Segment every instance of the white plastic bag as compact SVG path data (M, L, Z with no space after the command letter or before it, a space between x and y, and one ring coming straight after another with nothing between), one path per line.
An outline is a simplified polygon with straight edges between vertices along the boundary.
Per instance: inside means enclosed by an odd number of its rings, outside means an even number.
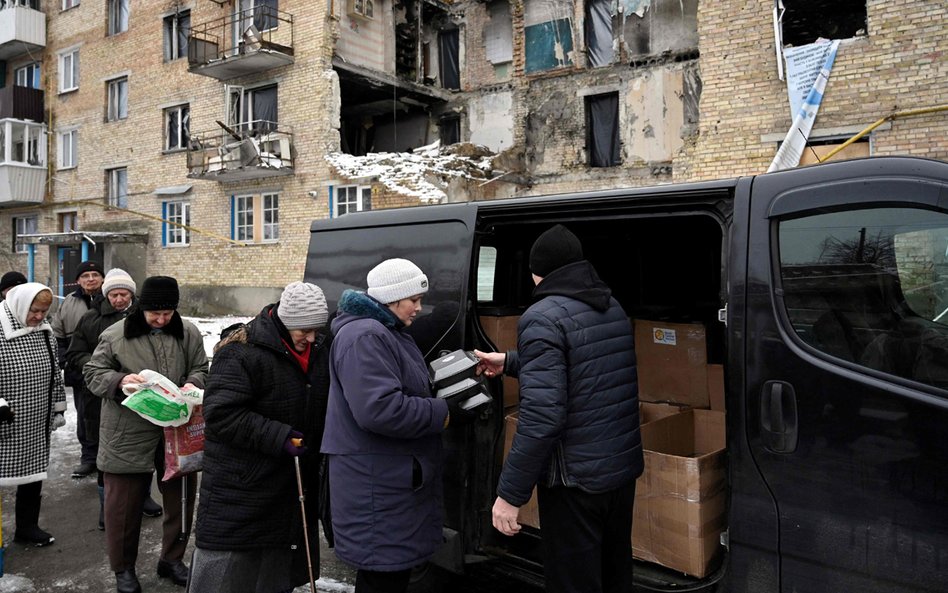
M121 388L126 396L121 405L125 406L153 424L164 427L184 425L189 421L193 408L203 402L203 390L197 388L183 392L169 379L158 372L146 369L138 373L147 380L139 384L127 384Z

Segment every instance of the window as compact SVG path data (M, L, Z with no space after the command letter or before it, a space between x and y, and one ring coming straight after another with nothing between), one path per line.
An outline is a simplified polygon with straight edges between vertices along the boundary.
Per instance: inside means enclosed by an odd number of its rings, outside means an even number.
M234 239L240 241L253 241L253 223L254 219L253 212L253 196L238 196L236 199L236 204L234 208L235 228Z
M163 246L186 246L190 244L190 230L178 225L190 225L191 221L190 216L190 202L183 201L163 202L163 214L162 218L169 222L163 222ZM173 222L178 224L168 224Z
M440 124L440 140L442 146L446 146L460 142L460 116L449 116L441 119Z
M80 4L79 0L62 0L62 9L64 11L77 6Z
M350 14L356 15L370 19L374 17L374 9L373 0L352 0Z
M787 314L794 331L805 343L833 357L881 372L948 390L948 228L948 215L928 210L891 207L824 213L780 222L778 229L782 283Z
M846 139L817 139L809 138L801 156L799 166L817 164L826 160L826 156L841 145ZM866 157L870 156L870 143L868 138L864 137L848 146L831 157L830 161L846 160Z
M274 241L279 239L279 194L264 194L262 207L263 211L263 241Z
M341 216L348 213L371 209L371 188L358 186L341 186L337 188L337 196L335 210L335 216Z
M489 6L490 19L484 30L484 38L486 57L492 64L501 64L511 62L513 58L512 23L509 3L505 1L493 1Z
M164 150L169 151L186 149L189 139L189 126L190 122L189 105L182 105L170 108L164 110L165 132L165 141Z
M252 26L257 32L261 32L276 28L278 25L278 0L240 0L239 5L240 16L239 17L239 28L238 34L242 39L245 32Z
M15 70L15 86L39 89L41 84L40 78L41 74L40 63L36 62L19 68Z
M69 212L64 212L58 213L58 226L59 232L73 232L78 230L78 215L76 211L71 211Z
M614 59L613 40L613 25L612 4L610 0L587 0L585 10L586 14L585 25L587 61L590 67L597 67L606 66L612 63Z
M574 51L573 36L574 2L567 0L525 0L523 4L524 18L523 38L524 58L524 70L526 74L569 66L573 65L572 56Z
M494 295L496 268L497 248L492 246L480 246L478 253L477 284L477 298L478 302L488 302L494 300Z
M38 216L34 216L13 217L13 252L18 253L25 253L28 251L27 244L23 243L18 240L21 235L37 233Z
M188 37L190 33L191 22L189 10L184 10L176 14L165 17L163 21L164 39L164 61L171 61L180 58L187 57L188 49Z
M108 35L115 35L128 30L129 12L129 0L108 0Z
M258 195L233 196L232 201L232 238L238 241L255 242L276 242L279 238L279 193L272 192Z
M128 77L122 77L108 81L107 85L108 89L107 110L107 121L114 121L126 119L128 115Z
M264 133L276 130L278 121L278 85L270 85L248 89L237 86L229 86L229 93L228 122L230 126L238 127L243 131L255 130Z
M79 50L75 49L59 55L59 88L60 92L66 92L78 89L79 83Z
M0 161L6 162L10 161L35 166L46 166L46 145L44 128L43 124L33 124L8 119L0 123ZM7 154L6 138L10 138L11 146L11 152Z
M833 39L845 39L867 34L867 0L782 0L785 9L781 20L783 45L799 46L815 42L818 38Z
M127 208L127 168L118 168L106 170L108 191L108 205L121 208Z
M77 166L78 144L78 130L74 129L59 133L58 138L58 147L59 151L58 158L58 169L69 169Z
M619 145L619 131L618 92L586 97L586 144L589 166L594 167L610 167L620 164Z

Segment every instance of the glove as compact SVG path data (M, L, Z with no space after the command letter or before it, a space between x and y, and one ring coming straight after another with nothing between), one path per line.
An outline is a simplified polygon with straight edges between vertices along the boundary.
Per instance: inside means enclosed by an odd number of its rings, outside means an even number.
M0 423L4 423L8 424L13 422L14 418L14 413L6 400L0 397Z
M292 457L297 457L302 455L307 451L307 447L302 445L302 440L303 434L292 429L283 445L283 451ZM300 445L298 446L294 444L293 439L299 439Z
M55 412L52 417L51 428L53 432L61 427L65 426L66 423L63 412Z
M479 415L477 411L465 410L460 405L466 398L454 397L446 400L449 410L449 426L460 426L472 423Z

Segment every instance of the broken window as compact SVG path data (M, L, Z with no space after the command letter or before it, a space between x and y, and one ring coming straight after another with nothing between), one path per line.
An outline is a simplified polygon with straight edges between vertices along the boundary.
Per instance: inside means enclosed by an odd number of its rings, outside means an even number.
M805 166L825 162L827 155L844 143L845 138L824 138L815 140L811 138L808 142L801 156L799 166ZM828 160L837 161L870 157L870 143L868 137L863 137L835 154Z
M586 97L586 146L590 167L610 167L620 164L619 145L619 126L618 92L600 94Z
M108 0L108 35L114 35L128 30L129 12L129 0Z
M120 168L110 169L106 170L107 196L107 205L122 208L127 208L127 168L122 167Z
M572 35L572 23L573 3L567 0L527 0L524 5L525 72L530 73L572 65L573 40Z
M276 28L278 24L278 0L240 0L237 6L239 13L238 18L235 18L235 25L239 28L235 33L236 38L243 42L244 34L251 27L255 28L257 33Z
M169 108L164 110L165 130L165 143L164 150L169 151L186 149L189 138L189 130L190 120L189 105L185 104Z
M108 81L107 114L107 121L116 121L126 119L128 114L128 77L122 77Z
M367 186L341 186L337 187L337 196L334 215L341 216L352 212L356 212L371 209L371 188Z
M374 4L373 0L351 0L351 5L350 14L356 15L365 18L370 19L374 18Z
M614 58L613 41L613 27L612 0L588 0L586 4L586 34L587 56L590 67L596 67L605 66L611 64Z
M819 38L830 39L844 39L866 34L867 26L867 15L866 0L781 0L784 8L782 20L782 40L784 45L798 46L813 43Z
M663 54L681 55L696 52L698 48L697 17L698 0L618 0L618 12L617 21L622 32L622 37L630 57L659 56Z
M443 88L455 90L460 90L459 59L459 29L455 28L452 29L442 30L439 35L439 42L440 54L439 59L441 80Z
M239 241L254 242L276 242L279 238L279 193L265 193L256 195L237 195L232 197L231 207L232 211L232 239Z
M500 64L512 62L512 22L509 3L505 1L494 1L489 6L489 20L484 30L484 41L487 60L493 64Z
M188 49L188 38L190 31L190 10L185 10L165 17L163 21L164 39L164 61L171 61L180 58L187 57Z
M278 85L269 85L250 89L236 86L230 86L229 99L230 103L229 112L229 124L238 127L242 130L264 133L276 130L278 126Z

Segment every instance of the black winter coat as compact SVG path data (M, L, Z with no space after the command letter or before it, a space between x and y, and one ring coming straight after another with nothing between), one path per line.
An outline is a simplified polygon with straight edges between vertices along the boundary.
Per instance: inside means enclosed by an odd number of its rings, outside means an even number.
M308 450L300 458L306 498L307 520L311 542L318 541L318 479L319 447L323 432L329 384L329 335L320 335L311 349L308 371L306 375L281 338L273 305L268 305L258 316L226 338L226 343L214 357L204 396L205 447L199 506L197 511L196 542L199 547L214 550L289 549L294 546L301 550L304 543L301 514L293 458L283 451L283 446L291 430L301 432ZM318 548L313 548L314 561L318 560Z
M90 310L85 313L74 330L65 355L65 359L70 368L77 370L81 374L85 363L89 361L103 331L115 323L121 321L126 317L127 311L116 311L105 296L99 295L93 300ZM85 390L84 380L82 385Z
M639 426L636 363L631 321L588 261L579 261L556 270L543 279L534 292L535 303L524 313L518 323L518 350L507 355L506 372L520 379L520 407L517 431L498 483L498 495L510 504L521 506L529 500L534 485L575 487L590 493L607 492L631 483L643 472L643 456Z

